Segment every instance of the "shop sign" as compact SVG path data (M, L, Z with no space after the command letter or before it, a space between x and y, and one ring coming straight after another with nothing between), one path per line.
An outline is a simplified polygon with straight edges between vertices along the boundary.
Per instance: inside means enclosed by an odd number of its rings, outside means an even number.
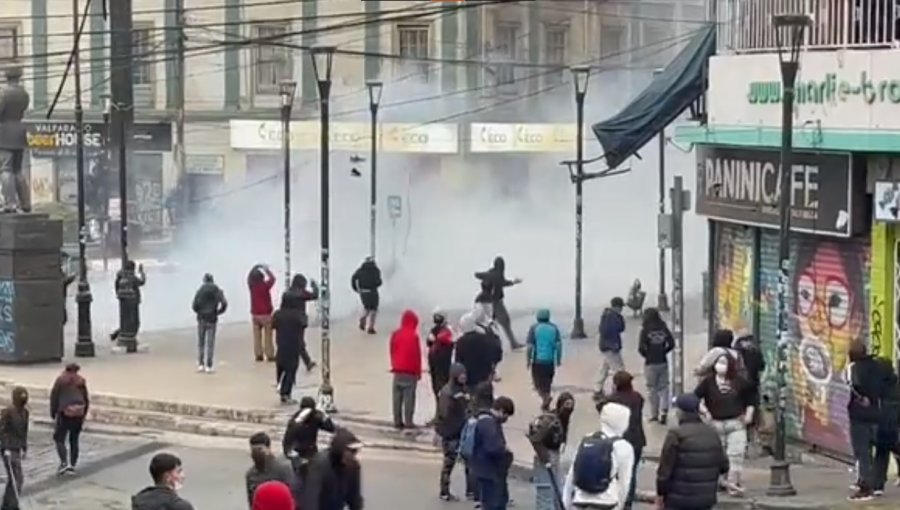
M577 138L577 127L572 124L510 124L488 123L473 123L470 127L471 138L470 151L476 153L540 152L544 153L557 152L574 152Z
M224 175L224 157L220 155L212 155L186 154L185 159L186 173L193 175Z
M827 129L863 129L900 130L900 72L900 54L892 49L860 51L805 52L801 54L795 92L795 127L805 129L812 125ZM707 98L710 124L724 126L776 127L781 125L781 103L783 95L778 59L769 54L716 56L710 60L710 83Z
M892 181L876 181L873 196L873 202L874 219L879 222L900 223L900 182Z
M711 218L742 224L777 227L779 223L780 156L778 151L754 150L723 147L697 146L697 213ZM859 210L864 198L861 194L865 186L860 184L851 164L852 160L849 154L832 153L828 154L795 152L790 178L790 191L792 231L847 237L853 235L862 227L863 217Z
M74 122L26 122L28 148L32 151L32 155L39 157L70 156L75 154L77 147L77 134ZM168 152L172 150L172 140L171 125L166 123L136 123L133 128L131 146L134 151L155 152ZM85 123L83 130L84 149L88 153L101 151L106 147L105 126L101 123Z
M403 153L446 154L458 154L458 128L456 124L442 124L386 123L381 125L381 149L386 152Z

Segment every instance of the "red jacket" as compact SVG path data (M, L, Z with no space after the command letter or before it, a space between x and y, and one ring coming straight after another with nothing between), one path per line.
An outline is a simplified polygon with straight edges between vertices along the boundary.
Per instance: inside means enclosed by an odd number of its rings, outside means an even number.
M412 375L418 378L422 375L422 353L418 331L419 319L413 310L405 310L402 315L400 328L394 331L391 337L390 344L391 372L398 374Z
M274 310L271 294L271 290L276 281L274 275L265 268L265 278L257 283L250 283L249 286L251 306L251 315L271 315Z

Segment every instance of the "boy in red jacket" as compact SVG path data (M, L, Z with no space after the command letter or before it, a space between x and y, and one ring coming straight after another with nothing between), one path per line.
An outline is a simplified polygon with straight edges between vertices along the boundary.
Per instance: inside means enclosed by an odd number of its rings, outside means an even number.
M413 421L415 409L417 383L421 377L422 369L422 354L418 331L419 319L415 312L406 309L402 315L400 328L392 333L390 344L391 371L393 375L393 418L395 428L399 430L406 428L415 428Z

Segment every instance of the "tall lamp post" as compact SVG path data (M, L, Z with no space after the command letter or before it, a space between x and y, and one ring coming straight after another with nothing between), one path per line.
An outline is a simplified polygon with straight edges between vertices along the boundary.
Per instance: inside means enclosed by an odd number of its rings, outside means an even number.
M285 277L284 281L285 289L290 284L291 274L291 152L290 125L292 108L297 84L293 81L285 80L280 83L282 134L283 164L284 192L284 245Z
M666 165L665 152L667 144L666 142L665 127L663 127L658 136L658 149L659 153L658 166L658 210L660 217L665 216L666 190ZM666 249L660 246L658 252L659 259L658 264L658 287L659 293L657 299L657 309L660 311L668 311L669 307L666 289ZM664 71L661 69L656 69L653 74L657 76Z
M102 161L102 192L101 196L102 204L101 208L104 213L102 225L102 237L103 265L104 271L108 271L109 253L109 226L110 222L109 207L110 196L111 174L110 148L112 144L112 139L110 129L110 120L112 105L112 99L110 94L102 94L101 97L104 106L104 110L102 116L103 124L104 142L101 161Z
M77 306L77 339L74 352L77 357L94 357L96 352L92 337L91 305L92 299L90 285L87 278L86 246L88 233L86 225L84 141L84 112L81 98L82 94L79 49L79 40L76 36L74 43L73 57L74 85L75 90L74 105L76 141L77 203L79 257L79 269L77 291L75 299ZM72 0L73 15L73 34L79 34L79 0Z
M314 47L310 52L319 95L321 123L320 134L320 165L321 243L320 256L321 272L320 293L321 365L321 385L319 389L319 395L323 409L327 412L335 412L334 391L331 382L330 337L330 287L329 260L330 256L329 223L330 205L329 201L330 187L330 157L329 108L333 59L336 48L332 46Z
M374 260L376 257L376 229L377 195L377 116L383 90L383 83L379 81L368 81L367 83L369 102L369 107L371 115L371 149L370 162L371 166L370 185L370 255Z
M571 68L575 90L576 112L576 170L574 178L576 189L575 216L576 223L575 242L576 257L575 294L575 317L570 337L574 339L583 339L588 338L585 331L582 309L582 290L583 226L583 184L584 180L583 159L583 145L584 103L591 69L587 66L576 66Z
M797 494L790 479L790 467L786 457L786 423L785 418L786 398L785 393L787 366L787 347L789 342L788 319L788 292L790 265L790 232L791 224L790 191L792 160L792 136L796 78L799 66L800 49L803 42L805 28L811 23L807 15L784 14L773 16L783 89L782 106L782 134L779 212L779 236L778 333L775 409L775 445L769 486L766 493L772 496L791 496Z

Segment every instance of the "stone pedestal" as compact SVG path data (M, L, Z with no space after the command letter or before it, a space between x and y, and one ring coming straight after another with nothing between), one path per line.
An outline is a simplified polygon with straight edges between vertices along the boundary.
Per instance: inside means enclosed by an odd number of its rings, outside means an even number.
M62 360L64 353L63 330L63 312L65 304L63 293L63 277L60 265L62 242L62 223L43 214L8 213L0 215L0 363L11 364L21 364Z

